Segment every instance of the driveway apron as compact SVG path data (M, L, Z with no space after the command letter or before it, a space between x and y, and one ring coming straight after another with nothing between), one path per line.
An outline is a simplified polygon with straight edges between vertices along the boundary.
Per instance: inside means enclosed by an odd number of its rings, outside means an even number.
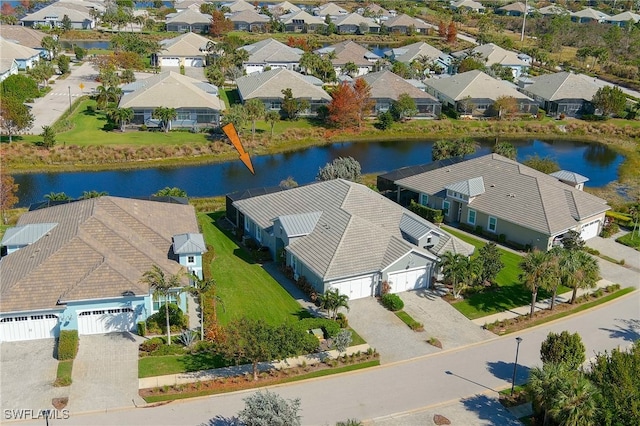
M80 336L79 350L73 365L72 380L68 407L71 413L100 410L109 410L144 405L144 401L138 396L138 348L141 338L130 333L112 333L103 335L86 335Z

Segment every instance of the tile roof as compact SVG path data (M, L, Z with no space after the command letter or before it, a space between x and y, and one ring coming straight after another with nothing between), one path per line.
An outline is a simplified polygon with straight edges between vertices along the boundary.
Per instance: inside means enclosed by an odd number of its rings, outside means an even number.
M31 58L40 56L40 52L32 48L18 44L12 42L0 37L0 58L7 59L25 60Z
M0 57L0 73L3 73L10 72L13 67L15 66L16 73L17 73L18 65L14 58L4 58Z
M572 16L580 18L586 18L596 20L604 20L610 18L609 14L590 8L586 8L577 12L571 13Z
M338 27L345 25L351 25L358 26L363 23L367 24L371 28L378 28L381 26L371 18L362 16L356 13L351 13L346 15L342 15L338 17L332 22Z
M439 58L443 53L442 51L424 42L417 42L408 45L392 49L385 52L385 55L392 56L395 61L406 63L410 63L414 60L423 56L433 61Z
M453 2L452 5L455 8L467 8L475 10L484 10L485 8L482 4L473 0L460 0Z
M238 0L233 2L224 4L225 7L228 7L231 12L237 12L245 10L255 10L255 6L252 4L243 0Z
M500 7L499 10L508 11L513 11L517 12L524 13L527 8L528 8L524 3L520 2L516 2Z
M211 90L204 90L203 86L207 83L172 71L166 71L138 82L141 87L122 96L119 104L119 108L153 108L157 107L180 108L207 108L219 111L224 110L224 103L217 96L213 95Z
M566 9L562 7L555 5L551 5L538 9L538 12L543 15L555 15L570 14L570 12Z
M283 99L282 89L291 88L294 98L304 98L312 100L320 100L331 101L330 95L321 88L308 81L302 74L283 68L276 68L271 70L260 73L254 73L237 79L237 85L240 96L243 101L255 98Z
M499 46L492 43L487 43L473 48L470 52L478 54L485 60L486 66L490 66L494 64L499 64L505 66L528 66L530 65L520 59L517 52L507 50Z
M527 93L549 101L555 101L563 99L583 99L590 102L599 88L590 77L580 74L575 74L568 72L558 72L560 73L548 74L532 78L533 84L527 86L523 90Z
M386 27L390 28L397 27L413 27L418 30L424 29L428 29L429 27L425 22L419 19L410 16L405 14L401 14L396 16L389 19L384 23Z
M28 245L37 241L53 229L58 223L38 223L36 224L29 224L21 226L18 226L7 229L0 244L4 246L15 245Z
M475 209L503 220L549 235L553 235L574 228L578 221L603 212L609 209L604 200L574 188L550 176L496 154L491 154L397 180L398 185L427 194L439 194L447 185L481 176L484 182L485 192L474 199L469 205Z
M315 51L318 54L326 54L332 52L336 55L331 61L334 66L341 66L352 61L356 66L371 66L376 60L380 59L380 57L352 40L348 40L339 43L324 47Z
M291 24L295 21L301 21L309 25L325 25L324 19L310 14L304 10L300 10L284 15L282 15L280 19L282 23L286 25Z
M52 16L61 21L65 14L69 17L72 22L77 22L94 21L89 12L90 10L89 3L77 3L61 1L58 1L25 16L19 20L23 22L40 21L50 21Z
M368 73L361 77L368 83L371 89L371 98L376 99L390 99L397 100L401 94L408 94L412 99L419 100L429 100L435 103L440 103L437 99L431 95L421 90L401 77L389 71L385 70L372 73Z
M563 181L570 182L578 184L579 183L585 183L590 179L577 173L565 170L561 170L556 172L550 173L549 175Z
M328 15L335 16L349 13L347 10L341 7L334 3L330 2L320 6L317 9L319 16L324 16Z
M307 235L292 242L287 249L324 280L333 280L383 270L402 256L413 250L433 259L433 254L415 246L404 239L400 225L406 216L428 227L436 227L392 201L360 184L339 179L323 182L319 182L271 194L235 201L234 206L264 229L271 227L275 218L285 215L313 215L301 217L311 218L320 215L312 231ZM454 238L441 231L437 230L447 238Z
M249 53L249 57L245 63L246 64L258 64L281 63L298 63L304 51L298 48L291 47L274 39L270 38L248 45L237 48L245 50Z
M640 20L640 14L635 13L628 11L626 11L613 16L612 16L607 19L608 22L625 22L632 21L637 24Z
M207 250L206 245L204 241L203 235L199 233L184 233L182 234L175 235L172 237L173 243L173 251L175 254L196 253L205 253Z
M424 81L427 86L444 95L456 101L459 101L467 97L474 99L489 99L494 100L501 96L509 96L517 99L532 100L504 81L496 79L478 70L473 70L467 72L440 79L431 78Z
M41 31L20 25L10 25L0 24L0 37L15 43L28 47L36 49L42 49L41 44L42 40L47 34Z
M287 1L284 1L279 3L273 4L268 5L269 10L273 13L278 13L283 14L287 12L292 13L302 10L301 8Z
M251 24L260 23L266 23L270 21L270 19L267 15L257 13L255 10L244 10L232 14L228 19L233 22L243 22Z
M180 11L176 13L173 13L166 15L165 20L167 24L179 23L192 24L209 24L212 18L211 15L205 14L200 13L199 10L195 10L191 8L187 8Z
M162 40L160 43L163 48L159 53L160 56L204 56L209 43L216 43L208 38L192 32L187 32L171 39Z
M59 223L50 232L34 243L2 258L0 262L0 285L1 313L55 308L59 300L68 301L122 296L123 292L130 291L137 295L148 294L149 289L139 283L141 275L153 265L157 264L168 273L177 273L181 266L168 258L172 235L188 232L199 232L194 210L192 206L104 196L28 212L22 215L18 222L19 226L42 223Z

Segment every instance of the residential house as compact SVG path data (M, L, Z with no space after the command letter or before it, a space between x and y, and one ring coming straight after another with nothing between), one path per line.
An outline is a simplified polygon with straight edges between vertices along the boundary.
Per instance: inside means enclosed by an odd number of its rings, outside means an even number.
M22 215L15 228L8 230L1 244L17 243L20 247L4 256L0 264L2 279L0 286L0 341L19 341L58 337L60 330L77 330L80 335L128 331L135 331L137 322L142 321L160 309L165 298L153 298L149 287L140 281L144 273L157 264L166 274L174 274L202 263L203 246L176 243L183 241L182 235L189 235L191 241L201 242L194 207L187 205L104 196L31 211ZM187 256L183 267L178 261L183 254ZM180 306L186 312L186 301L182 296ZM168 300L176 302L176 297L173 293ZM185 277L180 280L182 286L188 282Z
M162 40L160 44L162 48L157 55L157 62L160 67L177 67L181 66L188 67L205 67L205 60L208 49L214 42L208 38L192 32L188 32L171 39Z
M243 0L239 0L232 2L223 4L223 6L228 8L232 14L233 13L240 12L246 10L255 10L255 8L254 4L248 2Z
M247 238L253 239L270 251L273 256L292 270L294 279L305 279L320 293L334 289L354 300L379 295L383 282L389 284L393 293L428 287L435 276L439 256L449 250L469 256L473 251L473 247L453 237L444 231L363 185L339 179L305 185L279 192L238 200L233 203L238 213L239 231Z
M11 60L15 60L19 70L26 70L31 68L41 59L40 51L15 43L9 41L1 37L0 38L0 59L6 61L5 66L11 66Z
M268 6L269 10L273 15L278 17L289 14L301 11L301 8L287 1L283 1L283 2L272 4Z
M420 34L424 35L428 33L430 27L425 22L419 19L411 17L405 14L401 14L391 18L384 22L384 26L393 34Z
M42 40L47 34L41 31L20 25L0 25L0 37L17 44L31 48L40 51L41 57L49 58L50 54L46 49L42 47Z
M576 230L585 241L598 235L602 228L606 211L610 209L604 200L578 189L582 184L570 181L585 181L585 177L575 178L569 171L556 176L548 175L497 154L491 154L399 179L395 182L399 190L398 200L402 191L408 191L420 204L442 210L446 222L465 224L494 235L497 239L547 251L570 230Z
M62 22L65 16L69 17L72 29L94 29L96 24L94 11L98 7L96 3L80 2L65 2L64 0L49 4L49 5L26 15L20 19L21 24L28 27L41 26L53 28L59 28L63 26Z
M401 94L408 94L415 102L417 110L415 117L437 117L441 112L441 103L433 96L421 90L406 80L390 71L385 70L366 74L362 77L368 84L371 90L370 99L375 102L374 113L376 115L381 112L389 111L394 101L397 101Z
M0 82L5 80L7 78L12 75L18 74L19 70L17 62L14 58L6 58L0 57Z
M325 28L327 25L324 20L320 17L312 15L303 10L280 16L280 20L285 27L285 32L316 32Z
M559 72L552 74L547 74L532 78L533 82L520 90L524 93L532 98L545 110L548 115L555 116L562 114L569 117L575 117L584 114L593 114L595 109L591 101L599 88L590 77L584 75L567 72Z
M476 1L472 0L458 0L451 2L451 9L461 12L466 12L485 13L486 9L482 4Z
M471 49L453 53L452 56L462 59L468 56L475 56L483 60L486 66L490 67L495 64L510 68L512 69L513 78L517 78L527 73L530 67L530 63L525 62L519 55L517 52L510 51L492 43L482 44Z
M381 58L377 55L358 44L349 40L315 50L315 53L321 56L326 56L330 57L337 76L342 74L344 66L348 63L354 63L358 69L354 76L361 76L372 71L375 65Z
M389 19L394 16L387 10L375 3L370 3L364 7L360 7L355 11L360 15L373 18L376 22L380 23L385 21Z
M194 7L198 9L204 4L207 2L204 0L178 0L173 3L173 7L178 11L184 10L189 8Z
M234 13L227 18L234 24L234 29L238 31L257 32L263 32L267 31L267 28L270 21L269 17L263 14L259 14L254 10L245 10Z
M544 16L567 15L571 14L572 13L568 10L560 6L554 4L544 7L543 7L537 10L537 14L538 13Z
M591 22L599 23L603 23L610 19L610 16L603 12L590 8L586 8L577 12L571 13L571 20L580 23L593 23Z
M452 63L453 57L424 42L418 42L388 50L384 53L390 60L404 63L409 65L414 61L420 61L432 69L429 70L435 72L439 69L444 72L450 73L452 68Z
M428 92L442 102L443 106L448 106L464 114L474 116L484 116L490 114L492 106L499 97L511 97L516 99L520 113L536 114L538 110L538 104L532 99L520 92L512 84L494 78L478 70L474 70L444 78L432 78L424 81Z
M522 16L526 13L528 16L534 9L529 5L522 2L515 2L496 9L496 13L508 16Z
M134 116L131 123L151 127L158 127L161 123L152 116L154 110L159 107L172 108L176 109L177 117L169 123L169 128L179 127L192 129L204 127L215 127L219 125L221 112L225 109L224 103L218 96L218 88L211 84L171 71L166 71L151 77L123 86L123 94L118 106L122 108L133 108Z
M640 14L634 13L630 11L626 11L610 17L605 22L610 24L629 28L636 24L640 21Z
M373 20L372 18L364 17L356 13L351 13L346 15L342 15L338 17L333 21L339 34L357 34L378 33L380 29L380 25Z
M308 111L303 111L300 115L315 115L319 107L326 105L331 101L331 96L322 89L322 81L314 77L303 75L285 68L276 68L271 70L259 73L255 73L238 78L237 83L239 96L242 104L251 99L259 99L264 103L267 110L280 111L284 97L282 90L288 88L292 90L293 97L297 99L306 99L310 105Z
M323 17L330 16L332 19L342 15L346 15L350 12L334 3L330 2L315 8L313 10L314 15Z
M199 8L193 6L177 12L168 14L165 16L166 30L170 32L185 32L208 33L210 27L212 16L208 14L204 14L199 11Z
M304 51L298 48L294 48L270 38L248 45L237 48L245 50L249 53L249 57L242 65L246 74L259 73L265 71L265 69L284 68L291 70L298 69L300 60Z

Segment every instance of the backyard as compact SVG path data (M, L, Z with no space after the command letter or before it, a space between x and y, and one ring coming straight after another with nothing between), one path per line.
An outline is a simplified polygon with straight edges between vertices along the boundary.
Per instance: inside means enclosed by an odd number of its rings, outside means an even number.
M531 305L531 292L520 283L519 276L522 272L519 266L522 259L521 255L499 248L504 266L496 278L497 289L473 294L453 304L455 308L469 319L476 319L517 307ZM475 257L478 251L485 243L478 239L450 227L446 227L447 232L476 247ZM550 297L550 293L540 290L538 294L538 299ZM558 289L558 294L571 290L561 285Z

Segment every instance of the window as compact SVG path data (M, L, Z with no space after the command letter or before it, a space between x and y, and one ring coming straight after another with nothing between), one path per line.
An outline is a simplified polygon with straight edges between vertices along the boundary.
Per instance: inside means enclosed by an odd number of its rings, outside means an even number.
M158 311L164 304L165 300L164 296L158 296L157 300L153 300L153 309L154 311ZM168 299L169 303L172 303L177 304L177 298L175 293L171 293L170 295L169 293Z
M472 209L469 209L468 212L467 222L472 225L475 225L476 221L476 211Z
M295 274L296 272L297 274L297 260L296 256L292 255L291 256L291 266Z
M187 259L187 263L191 264L195 263L195 256L188 256Z
M497 218L490 216L489 215L488 224L488 228L487 228L490 232L494 232L495 234L497 227Z
M443 200L442 206L443 214L446 218L449 214L450 202L445 200Z
M424 206L428 206L429 196L428 194L421 194L420 197L420 204Z
M250 220L245 215L244 220L244 227L245 231L250 231Z

